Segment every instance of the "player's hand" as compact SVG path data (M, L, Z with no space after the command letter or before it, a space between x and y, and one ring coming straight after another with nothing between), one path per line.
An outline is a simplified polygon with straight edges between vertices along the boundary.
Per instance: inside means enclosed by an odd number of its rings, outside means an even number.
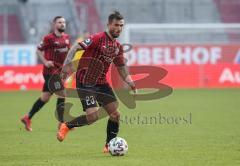
M47 68L54 67L54 62L52 61L46 61L44 64Z
M68 76L68 73L66 69L64 68L63 68L60 74L61 79L65 81Z
M64 82L68 76L68 74L66 72L62 71L61 70L60 77L62 80Z
M70 64L63 66L63 67L60 75L63 80L67 80L65 79L74 72L73 67L71 64Z
M137 90L134 82L127 82L127 83L132 90L135 96L137 94Z

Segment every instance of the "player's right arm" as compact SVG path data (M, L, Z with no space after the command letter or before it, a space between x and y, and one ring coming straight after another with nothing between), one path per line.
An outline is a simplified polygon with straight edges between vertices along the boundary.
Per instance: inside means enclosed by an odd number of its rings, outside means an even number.
M44 56L44 51L45 51L50 48L50 44L49 40L47 36L45 36L39 45L38 45L36 53L37 54L39 58L42 62L47 68L54 67L54 62L46 59Z
M36 54L37 54L39 58L42 62L47 68L54 67L54 65L53 61L49 61L45 59L44 55L44 51L42 51L38 49L37 48Z
M67 56L64 62L64 66L69 65L70 64L71 66L72 61L77 50L83 50L83 48L78 44L80 43L75 43L70 49L68 52Z
M79 44L80 43L75 43L70 49L68 52L66 59L65 59L61 73L62 78L66 78L68 74L73 72L74 71L74 67L73 66L72 61L76 52L76 51L80 50L84 50L83 49Z
M74 70L74 68L72 62L74 61L72 61L76 52L77 51L90 49L94 49L96 46L96 37L95 39L92 35L90 38L86 39L85 40L80 42L76 42L70 49L68 52L67 56L64 62L64 64L62 70L62 77L64 78L66 77L68 73L72 73Z

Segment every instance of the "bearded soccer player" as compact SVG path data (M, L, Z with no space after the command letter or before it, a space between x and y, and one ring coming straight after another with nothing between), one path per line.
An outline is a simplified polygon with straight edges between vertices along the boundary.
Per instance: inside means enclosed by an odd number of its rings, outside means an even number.
M62 69L63 63L65 59L70 48L70 42L69 35L64 32L66 28L66 23L65 19L61 16L56 16L53 20L53 32L44 36L43 41L39 45L36 52L40 59L44 63L43 72L43 76L45 81L42 90L41 97L36 100L28 114L25 115L21 120L25 126L27 131L32 131L31 124L31 120L36 113L48 102L52 95L54 93L58 95L56 106L56 108L58 115L58 120L63 123L63 117L65 97L64 87L60 78L60 73Z
M136 93L135 85L130 76L124 62L123 53L123 48L120 43L116 40L119 36L122 31L124 25L124 21L123 17L119 12L115 11L115 12L109 15L108 19L107 30L93 35L89 38L81 42L75 44L70 50L64 64L62 75L67 75L71 66L71 62L76 51L81 49L85 51L80 60L78 65L78 69L76 75L76 82L78 94L82 104L83 108L87 115L82 115L68 122L62 123L57 134L57 138L60 142L64 140L69 130L75 127L80 127L91 124L98 120L99 116L98 112L102 107L106 111L109 116L107 127L107 134L106 143L104 147L104 151L105 153L109 151L108 146L109 141L117 136L119 129L120 112L118 110L118 105L119 105L112 89L109 85L106 79L106 74L108 70L111 63L114 63L118 70L120 75L125 82L130 86L132 90Z

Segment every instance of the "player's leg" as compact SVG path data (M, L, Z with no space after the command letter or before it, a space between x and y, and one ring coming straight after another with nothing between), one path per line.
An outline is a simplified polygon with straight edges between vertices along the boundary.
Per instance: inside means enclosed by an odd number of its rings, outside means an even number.
M56 74L53 75L52 74L49 80L48 79L48 84L49 90L52 94L53 92L57 97L56 108L57 114L58 118L57 116L59 122L62 123L64 122L64 116L65 102L65 98L66 94L64 88L64 86L60 77L60 75ZM60 125L59 123L58 127L58 129Z
M97 101L95 96L96 91L96 87L86 86L82 84L77 84L77 89L78 95L82 105L84 113L85 111L86 113L86 115L82 115L73 120L69 122L67 122L67 126L70 128L77 127L85 126L85 125L94 123L98 118L98 116L97 109L98 111Z
M69 131L70 130L75 127L81 127L87 125L89 125L97 121L98 117L98 107L93 107L91 108L87 108L86 111L86 115L82 115L76 118L69 122L63 123L61 125L57 134L57 138L60 142L64 140L66 136Z
M57 134L57 138L59 141L63 141L67 134L69 130L75 127L81 127L90 124L94 123L98 118L98 110L97 103L94 92L96 92L95 91L94 87L86 87L82 85L78 84L77 86L78 94L82 104L83 108L83 110L87 113L84 115L82 115L68 122L64 123L62 123Z
M61 123L65 122L64 121L64 117L65 101L65 95L66 97L65 92L66 91L63 90L59 91L55 92L55 93L57 96L56 109L58 117L58 121Z
M51 89L50 88L49 83L48 83L51 77L50 75L44 75L44 80L45 80L42 90L41 97L38 99L37 100L32 107L32 108L28 114L30 120L31 119L32 119L33 116L47 103L50 99L52 95Z
M87 108L86 111L86 115L82 115L76 118L69 122L66 122L66 124L70 129L76 127L81 127L87 125L89 125L93 123L98 120L98 107L93 107L91 108Z
M119 131L119 128L120 114L117 109L119 105L112 89L108 84L104 84L99 86L99 93L97 97L98 102L101 103L102 106L106 111L109 116L106 132L107 132L106 141L105 148L104 146L104 151L105 153L108 152L108 144L110 141L112 139L116 137Z
M78 95L80 99L83 109L84 112L86 112L86 115L82 115L73 120L69 122L67 122L67 124L69 128L85 126L85 125L94 123L98 118L98 108L96 96L96 91L97 91L95 86L86 86L82 84L77 84L77 87Z
M27 114L22 118L21 119L22 123L25 125L25 129L28 131L32 131L31 124L31 120L36 113L48 102L51 97L52 93L49 92L49 89L47 84L46 77L45 78L44 76L45 80L42 91L40 98L37 99L34 103L31 109L28 114Z
M29 113L28 114L29 119L32 119L35 114L49 101L52 95L50 92L42 92L41 95L42 96L38 99L36 101L33 105Z
M119 131L120 112L116 109L118 109L118 102L116 101L111 103L110 103L104 106L104 108L107 112L109 116L109 118L107 124L107 131L106 129L107 134L106 138L106 142L103 152L105 153L109 151L108 148L108 144L110 141L112 139L116 137L117 137L117 135Z

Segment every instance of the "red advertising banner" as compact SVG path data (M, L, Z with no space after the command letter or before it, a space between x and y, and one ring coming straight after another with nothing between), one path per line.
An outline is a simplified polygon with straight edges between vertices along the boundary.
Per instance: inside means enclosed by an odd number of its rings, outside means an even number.
M18 67L0 67L0 89L1 91L18 90L34 90L41 89L44 81L42 74L42 65L36 65L38 66Z
M210 65L211 64L203 65L164 65L160 67L163 68L168 72L166 76L161 80L158 81L174 88L233 88L240 87L240 65L236 64L226 63L220 63L222 64ZM41 90L43 82L42 71L41 72L42 66L40 65L33 67L0 67L0 91L19 90ZM142 79L149 74L144 73L132 77L136 80L138 79ZM119 77L115 77L111 79L119 79ZM111 84L111 80L108 76L108 79ZM121 87L118 84L116 88ZM147 66L145 66L147 70Z
M144 67L151 66L160 67L166 69L168 72L167 76L160 81L174 88L221 88L236 87L240 87L240 45L138 45L134 46L132 50L126 53L127 62L129 66L139 66ZM134 78L139 79L138 76Z
M236 63L240 64L240 45L139 45L135 46L134 45L132 50L126 53L126 57L128 61L128 66L135 65L151 65L155 66L164 65L190 65L194 64L198 65L205 64L216 64L224 62Z
M210 65L211 64L203 65L184 65L161 66L168 71L168 72L167 76L160 81L161 82L166 84L174 88L240 88L240 65L236 64L226 63L220 63L222 64Z
M240 48L236 45L220 45L216 46L204 45L172 45L168 46L160 45L153 45L149 46L143 45L145 46L135 46L131 51L126 53L127 62L131 71L131 66L135 67L144 68L145 71L148 71L148 67L155 67L156 69L155 76L158 71L157 68L162 68L166 70L167 74L160 82L175 88L240 88ZM41 90L44 81L42 75L42 68L41 64L36 66L29 66L21 67L14 66L10 67L4 66L0 67L0 91L17 90ZM136 79L142 79L152 73L143 72L145 73L139 73L132 78ZM118 74L115 70L112 79L108 73L108 79L111 84L111 79L119 80ZM117 88L122 87L121 83L115 84ZM148 79L145 79L147 84L149 85ZM155 71L151 69L151 72Z

